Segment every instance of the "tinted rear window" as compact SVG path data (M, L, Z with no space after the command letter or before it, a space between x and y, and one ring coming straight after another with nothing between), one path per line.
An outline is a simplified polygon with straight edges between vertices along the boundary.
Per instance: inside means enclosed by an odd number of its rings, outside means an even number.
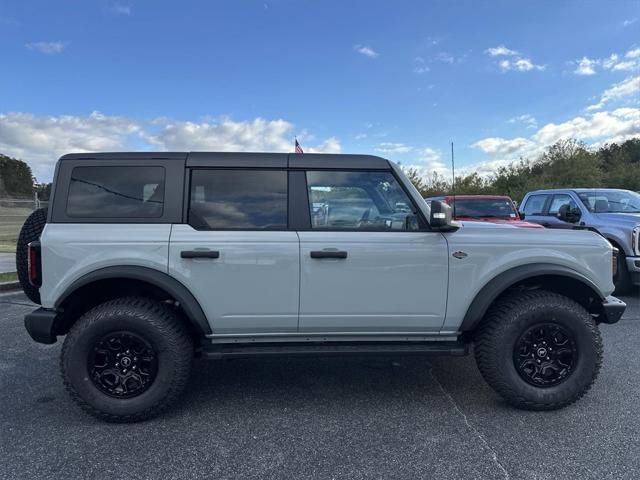
M73 168L71 176L66 212L69 217L86 218L154 218L162 216L164 204L165 169L161 167L135 166L88 166Z
M287 173L283 170L223 170L219 169L209 170L192 170L189 215L189 224L198 230L227 230L240 229L285 230L287 226Z

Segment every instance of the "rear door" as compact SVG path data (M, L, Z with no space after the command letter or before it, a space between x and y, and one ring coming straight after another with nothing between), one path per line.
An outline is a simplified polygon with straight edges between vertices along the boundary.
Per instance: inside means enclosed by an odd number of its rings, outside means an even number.
M201 305L215 334L296 333L298 320L299 274L299 243L296 231L288 231L286 155L281 168L207 168L208 162L203 160L190 170L188 185L188 224L173 225L169 249L169 272L189 288Z
M447 244L442 234L426 230L413 203L391 171L371 171L309 170L305 174L311 229L298 232L300 239L301 279L299 332L350 333L397 333L438 331L443 323L447 297L448 263Z

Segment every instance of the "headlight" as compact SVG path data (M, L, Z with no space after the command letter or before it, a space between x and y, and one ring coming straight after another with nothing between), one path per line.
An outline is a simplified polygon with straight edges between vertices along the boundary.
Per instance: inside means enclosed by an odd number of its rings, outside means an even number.
M640 225L634 228L632 232L632 248L634 251L635 255L639 255L640 257Z

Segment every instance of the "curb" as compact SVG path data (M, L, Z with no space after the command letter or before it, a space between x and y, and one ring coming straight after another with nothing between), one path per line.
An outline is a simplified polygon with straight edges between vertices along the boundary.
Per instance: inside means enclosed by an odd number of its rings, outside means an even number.
M0 292L6 292L11 291L20 290L20 283L17 281L12 281L10 282L1 282L0 285Z

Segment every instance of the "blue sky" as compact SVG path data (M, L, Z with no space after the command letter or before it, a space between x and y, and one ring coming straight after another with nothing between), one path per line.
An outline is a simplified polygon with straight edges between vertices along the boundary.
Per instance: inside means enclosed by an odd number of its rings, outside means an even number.
M238 1L80 0L36 1L3 1L0 8L2 74L0 78L0 151L31 162L39 179L49 180L56 157L68 151L115 150L288 150L296 134L305 150L378 154L430 172L447 173L449 141L455 141L457 162L468 171L485 172L521 156L534 157L547 144L571 135L593 145L640 136L640 2L636 1L395 1Z

